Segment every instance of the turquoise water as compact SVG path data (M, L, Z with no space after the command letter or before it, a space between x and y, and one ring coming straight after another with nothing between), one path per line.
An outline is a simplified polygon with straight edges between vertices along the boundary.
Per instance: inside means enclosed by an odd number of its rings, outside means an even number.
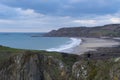
M43 33L0 33L0 45L11 47L13 48L24 49L40 50L55 51L61 51L72 47L78 45L76 44L80 44L77 42L81 42L77 40L79 39L70 38L60 37L42 37ZM35 37L33 36L37 36L36 35L40 37Z

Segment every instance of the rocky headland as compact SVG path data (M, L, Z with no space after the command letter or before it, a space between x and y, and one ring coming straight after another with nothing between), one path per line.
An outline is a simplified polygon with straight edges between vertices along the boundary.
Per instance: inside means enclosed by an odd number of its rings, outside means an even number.
M102 26L88 27L71 27L61 28L57 30L53 30L48 33L47 33L43 36L56 37L98 37L96 38L103 37L120 37L120 24L111 24Z
M93 51L85 52L84 54L80 55L70 54L54 52L39 51L23 50L10 48L8 47L0 46L0 80L119 80L120 78L120 46L115 47L99 48L98 47L97 51Z

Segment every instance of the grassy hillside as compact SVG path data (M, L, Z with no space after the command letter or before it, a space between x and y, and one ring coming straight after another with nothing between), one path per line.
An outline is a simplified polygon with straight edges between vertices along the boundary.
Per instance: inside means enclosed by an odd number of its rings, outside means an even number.
M5 60L14 55L16 55L23 52L25 50L16 49L2 46L0 46L0 62L4 61Z
M42 54L46 56L52 56L65 62L66 64L71 65L76 61L78 60L78 56L77 55L69 54L69 55L65 53L51 52L42 51L36 50L29 50L17 49L3 46L0 46L0 62L2 62L8 60L10 57L21 54L33 53L34 54L35 53Z
M51 52L42 51L32 50L23 50L0 46L0 80L41 80L119 80L120 78L120 47L104 48L98 48L97 51L86 52L85 54L79 56L77 55L63 53Z
M101 26L91 27L75 27L61 28L57 30L54 30L44 35L44 36L48 36L52 37L52 36L67 37L120 37L120 24L110 24L108 25Z

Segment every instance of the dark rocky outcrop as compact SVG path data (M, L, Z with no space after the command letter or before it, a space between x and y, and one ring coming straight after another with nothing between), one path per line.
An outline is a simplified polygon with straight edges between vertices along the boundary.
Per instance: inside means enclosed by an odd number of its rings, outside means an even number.
M120 37L120 24L111 24L107 25L94 27L77 27L63 28L57 30L53 30L50 32L44 35L45 36L53 37L51 36L58 37Z
M2 56L3 57L6 59L3 60L2 58L2 62L0 59L0 80L120 80L120 47L108 48L100 48L96 49L99 51L86 52L85 54L79 56L77 55L62 53L51 52L39 51L33 51L19 50L6 47L2 47L4 46L0 47L0 53L4 52ZM8 56L5 56L8 52L12 54L10 57L6 58ZM0 56L1 58L1 53ZM108 53L108 57L107 55ZM97 53L99 54L96 54Z
M62 61L58 59L51 56L46 56L41 54L28 52L24 54L20 54L16 56L12 57L7 61L2 64L0 68L0 80L67 80L69 75L67 68Z

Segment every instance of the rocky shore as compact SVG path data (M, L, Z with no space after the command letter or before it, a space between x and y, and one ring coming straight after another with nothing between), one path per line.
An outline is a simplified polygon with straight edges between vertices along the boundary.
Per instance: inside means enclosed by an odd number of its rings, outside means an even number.
M0 46L0 80L119 80L120 78L120 46L106 47L97 48L95 51L90 51L86 52L83 54L79 55L62 53L55 52L37 51L33 51L15 49L7 47Z

